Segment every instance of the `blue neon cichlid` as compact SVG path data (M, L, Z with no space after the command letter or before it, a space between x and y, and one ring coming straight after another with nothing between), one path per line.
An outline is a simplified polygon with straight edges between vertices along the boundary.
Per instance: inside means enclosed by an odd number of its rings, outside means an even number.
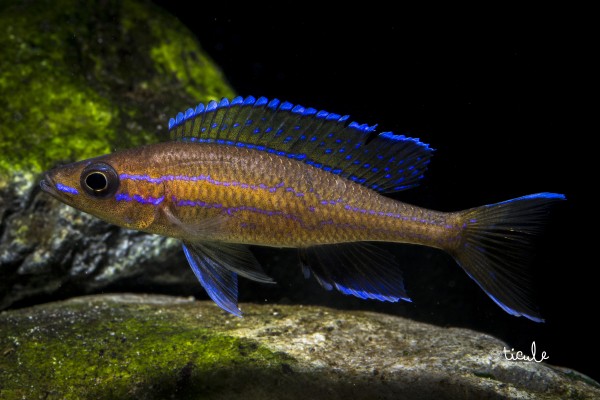
M63 202L119 226L181 239L186 257L195 274L211 298L224 310L239 316L237 275L261 282L272 283L248 249L248 245L299 248L302 270L308 278L312 274L324 288L365 299L393 302L410 300L405 290L401 273L392 256L373 244L380 241L416 244L438 248L449 253L494 302L510 314L541 322L542 318L530 299L520 277L531 252L531 237L539 231L550 205L565 198L562 194L541 193L458 212L437 212L403 203L381 195L415 187L422 178L432 156L432 148L416 139L387 132L375 134L375 127L348 121L349 117L273 100L237 97L188 109L169 122L172 141L122 151L60 167L48 172L41 183L42 189Z

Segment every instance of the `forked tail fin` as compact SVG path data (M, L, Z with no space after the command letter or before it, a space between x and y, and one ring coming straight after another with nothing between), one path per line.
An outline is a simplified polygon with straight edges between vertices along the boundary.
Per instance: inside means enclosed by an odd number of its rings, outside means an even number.
M465 225L460 246L451 252L456 260L466 272L488 295L494 302L511 315L524 317L537 322L544 322L527 292L527 280L526 266L533 256L532 239L542 228L551 204L566 199L564 195L552 193L539 193L467 210L461 213Z

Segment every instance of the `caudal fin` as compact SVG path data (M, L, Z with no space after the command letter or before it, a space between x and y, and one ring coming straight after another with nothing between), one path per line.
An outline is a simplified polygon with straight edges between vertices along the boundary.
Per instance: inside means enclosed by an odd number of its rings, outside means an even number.
M535 252L531 247L533 236L540 232L551 204L565 199L564 195L552 193L539 193L467 210L461 213L465 226L461 245L452 252L456 260L466 272L488 295L494 302L511 315L522 316L537 322L544 322L530 298L526 288L528 283L526 267Z

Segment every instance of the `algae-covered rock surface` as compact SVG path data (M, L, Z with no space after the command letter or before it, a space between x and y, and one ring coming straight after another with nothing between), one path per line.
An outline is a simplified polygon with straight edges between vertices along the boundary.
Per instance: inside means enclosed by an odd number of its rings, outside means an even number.
M64 0L16 1L4 0L0 9L0 92L0 117L2 133L0 168L6 173L21 170L41 171L60 161L88 158L111 151L115 145L141 144L153 139L158 128L164 127L169 116L196 103L232 94L221 73L202 50L193 35L177 20L145 0L112 1L88 1Z
M487 335L463 329L441 328L396 317L366 312L347 312L317 307L241 305L246 317L240 319L225 313L213 304L181 298L122 294L85 297L0 313L0 399L38 398L53 399L163 399L219 399L243 397L249 399L447 399L467 398L488 399L512 398L517 399L590 399L600 397L600 387L590 379L573 371L553 367L545 363L507 361L502 354L505 343Z
M197 103L232 95L232 91L218 68L205 53L195 37L175 18L145 0L106 1L46 0L33 1L3 0L0 4L0 310L20 300L52 294L58 287L71 294L90 292L143 270L147 271L145 285L153 283L154 277L162 282L178 282L177 274L166 276L155 266L175 252L172 241L117 229L54 201L37 190L41 172L56 165L105 154L114 150L159 140L165 136L168 118ZM158 250L166 248L161 261Z

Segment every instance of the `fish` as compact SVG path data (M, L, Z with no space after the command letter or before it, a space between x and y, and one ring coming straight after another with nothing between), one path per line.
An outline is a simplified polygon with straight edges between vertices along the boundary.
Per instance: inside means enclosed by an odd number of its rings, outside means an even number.
M412 301L406 292L401 271L392 255L376 244L380 242L406 243L436 248L448 253L492 300L508 314L538 322L544 321L531 296L524 277L533 253L532 240L543 228L551 205L567 198L563 194L544 192L455 212L440 212L411 205L384 195L406 190L419 184L431 160L433 148L417 139L385 131L376 133L376 126L350 121L351 117L273 99L249 96L202 103L168 120L169 140L116 152L58 167L46 172L40 183L41 189L65 204L124 228L180 239L185 256L195 275L211 299L224 310L236 316L242 315L238 305L238 277L274 284L248 248L252 245L299 249L299 264L306 278L313 276L323 288L360 298L387 302Z

